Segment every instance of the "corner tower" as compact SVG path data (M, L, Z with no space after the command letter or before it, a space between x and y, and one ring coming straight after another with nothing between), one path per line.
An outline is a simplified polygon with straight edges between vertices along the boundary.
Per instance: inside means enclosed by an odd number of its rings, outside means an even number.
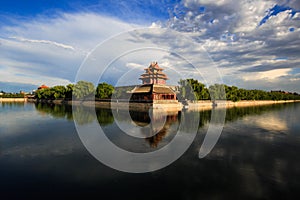
M144 69L145 71L140 77L139 79L142 80L142 84L161 84L165 85L166 84L166 80L168 80L168 79L167 75L163 72L161 72L165 69L158 67L160 66L156 63L158 62L152 62L148 68Z

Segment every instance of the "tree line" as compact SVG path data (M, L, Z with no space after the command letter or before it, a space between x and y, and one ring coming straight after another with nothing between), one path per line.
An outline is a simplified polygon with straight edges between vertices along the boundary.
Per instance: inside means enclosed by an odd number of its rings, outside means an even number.
M179 100L229 100L233 101L248 100L300 100L300 95L297 93L293 93L282 91L267 91L252 89L251 90L247 89L239 88L235 86L230 86L223 84L217 84L211 85L207 87L202 83L197 80L193 79L185 79L178 82L179 86L177 96ZM91 82L84 81L80 81L75 84L70 84L66 86L55 86L50 88L46 88L40 89L36 91L35 96L38 99L64 99L69 100L73 98L78 99L89 99L90 97L94 97L97 99L111 99L112 95L114 95L114 98L122 98L130 95L126 92L134 88L133 86L115 87L111 85L104 82L98 84L96 88Z
M235 86L230 86L223 84L217 84L211 85L207 87L202 83L197 80L191 79L187 79L178 81L179 85L179 97L177 98L192 100L230 100L235 102L242 100L300 100L300 95L294 91L294 93L282 91L266 91L254 89L247 89L239 88Z
M70 100L73 98L81 100L88 99L94 96L95 98L104 99L110 99L114 91L114 87L112 85L105 83L99 83L96 88L93 83L85 81L79 81L75 84L68 84L67 86L63 86L61 85L48 88L38 89L35 93L35 98L40 99L45 99L50 100L61 99Z
M25 95L21 93L6 93L2 92L1 91L2 95L0 95L1 98L24 98Z

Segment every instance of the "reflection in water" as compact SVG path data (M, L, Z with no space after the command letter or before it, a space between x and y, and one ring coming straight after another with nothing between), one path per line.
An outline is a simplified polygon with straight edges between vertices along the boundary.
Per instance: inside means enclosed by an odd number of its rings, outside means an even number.
M4 123L0 123L0 185L1 197L5 199L20 199L33 196L37 198L43 195L47 195L53 199L59 195L63 197L88 197L101 194L112 199L132 199L132 188L136 189L133 195L147 199L164 198L207 199L291 199L300 197L300 156L300 128L299 124L300 112L300 104L293 104L227 109L226 123L221 136L213 150L204 159L198 159L199 148L202 143L210 116L211 111L195 112L186 111L167 116L163 127L156 136L162 135L161 139L153 137L137 140L123 139L117 133L121 132L114 121L111 111L103 109L96 109L99 123L102 123L107 134L114 141L120 140L129 145L131 149L157 149L166 143L177 129L182 118L193 124L193 117L200 114L199 132L192 145L180 159L164 169L150 173L142 174L129 174L116 171L101 164L92 157L82 145L76 133L75 125L69 122L72 118L72 110L68 107L56 107L52 105L16 104L1 104L0 117ZM131 113L132 119L124 118L122 122L126 124L134 122L136 125L146 127L149 120L162 120L158 116L138 113ZM149 188L154 185L158 188L165 188L154 193L149 193ZM189 129L188 123L184 128L187 133ZM41 115L47 115L40 122ZM82 120L82 123L89 123L89 120ZM11 116L18 118L15 122ZM15 123L6 123L11 120ZM148 141L152 139L159 142Z
M223 186L230 181L230 187L236 189L226 194L231 196L233 191L238 197L243 195L249 198L266 199L288 199L294 197L295 193L299 195L300 184L297 179L300 175L299 167L300 165L300 159L299 155L300 147L299 127L295 129L295 121L292 120L299 118L300 104L288 104L284 105L269 106L238 109L236 116L227 121L220 139L212 151L203 161L205 164L210 163L213 171L209 172L209 168L205 168L205 172L214 174L219 180L213 180L208 183L211 187L217 182ZM202 143L196 140L195 146L198 147ZM297 130L298 134L290 134ZM227 180L223 179L225 174Z
M73 115L75 120L77 124L82 125L92 123L95 119L93 112L94 112L93 108L89 107L78 106L73 108Z
M36 109L39 113L39 114L43 115L50 114L52 117L57 118L65 118L69 120L73 120L72 112L72 108L71 106L63 105L52 104L40 103L36 103L35 105Z
M278 104L274 105L263 106L241 107L237 107L231 108L226 110L226 115L225 122L230 122L235 121L249 115L261 115L266 112L270 111L279 110L286 107L293 106L293 104ZM47 104L43 103L36 103L35 106L37 110L41 115L48 114L55 118L65 118L69 120L73 120L72 111L72 107L68 105ZM131 119L126 118L122 118L122 115L117 119L130 122L132 120L139 126L147 126L151 121L151 119L148 112L130 111L130 115ZM204 110L199 112L197 111L185 111L186 115L189 119L190 123L194 123L193 119L197 119L196 115L200 115L199 128L210 122L211 116L211 110ZM104 126L114 123L114 117L111 110L102 108L96 108L97 119L100 124ZM91 123L93 120L92 114L93 108L78 106L75 110L76 113L81 115L79 122L81 124ZM261 126L267 126L271 127L278 126L282 128L286 126L276 119L272 118L268 118L268 123L260 121ZM177 112L171 113L169 112L166 116L162 115L162 112L158 112L153 114L153 118L154 122L159 122L163 117L170 116L176 116L179 114ZM24 103L19 103L10 102L6 103L1 103L2 107L24 107ZM175 120L168 120L168 123L172 123L180 121L180 116ZM189 126L184 129L188 131Z
M50 114L52 117L57 118L65 118L68 120L73 120L73 115L74 113L77 117L76 118L76 122L80 125L91 123L94 121L93 112L94 112L93 108L89 107L84 107L80 106L74 107L74 112L73 114L72 107L73 106L61 104L54 104L36 103L35 106L37 111L42 115ZM96 111L97 119L101 126L105 126L113 123L114 121L112 113L110 109L96 109Z
M166 112L154 109L149 110L149 112L146 112L119 110L114 111L114 118L115 122L104 131L107 137L116 145L123 149L133 152L137 152L141 153L154 151L154 148L160 149L170 142L176 134L179 124L180 112L177 111L173 112ZM145 144L149 144L146 147Z
M112 124L114 121L113 115L111 110L109 109L96 109L96 111L97 119L101 126L106 126Z
M171 125L179 121L180 116L180 112L178 112L178 111L165 113L158 110L150 110L151 113L147 112L138 112L130 111L130 114L132 119L137 125L141 126L145 126L149 124L150 126L146 128L141 130L146 137L146 141L148 141L151 147L158 147L158 143L170 132L170 129ZM160 122L164 122L161 126ZM152 137L147 137L147 136L151 136ZM151 114L152 116L149 115Z
M132 118L128 118L124 111L119 111L116 116L113 115L111 109L96 108L97 119L100 125L104 127L114 123L114 117L118 117L118 120L127 123L134 122L136 126L145 127L140 131L152 148L157 148L159 143L163 141L169 133L176 133L180 124L185 132L189 132L193 127L189 125L192 124L199 123L199 129L210 122L211 114L211 110L206 110L198 112L196 111L182 111L184 112L187 123L180 123L181 117L181 112L170 112L166 113L158 110L151 110L151 117L148 112L129 111L130 117ZM277 130L279 129L283 131L287 130L287 125L281 120L273 116L263 116L268 120L262 120L258 117L248 118L245 116L255 116L262 115L271 110L279 110L285 107L292 106L292 104L288 105L278 104L278 105L243 107L239 108L235 107L226 110L226 114L225 123L232 122L242 118L252 124L255 124L268 130ZM35 106L40 115L50 114L53 118L64 118L68 120L73 120L72 107L68 105L62 105L37 103ZM90 107L85 107L79 106L74 108L73 114L76 115L76 122L80 125L91 123L95 120L93 114L94 110ZM23 103L6 103L1 106L18 107L24 106ZM195 120L200 116L200 121ZM216 112L221 111L216 108ZM171 125L175 126L170 129ZM172 139L173 135L168 140Z
M25 102L0 102L0 106L3 108L7 108L8 107L12 108L25 107L23 106L27 103Z
M260 115L266 112L275 111L273 110L278 110L282 109L286 107L292 106L295 104L275 104L273 105L258 106L244 107L234 107L226 110L226 115L225 122L230 122L235 121L249 115Z
M166 121L162 129L157 132L158 133L153 136L145 139L149 142L149 143L151 147L157 147L159 142L170 132L170 126L174 123L178 122L178 115L169 115L167 116L166 117Z
M135 124L139 126L144 127L150 124L151 123L151 119L149 113L150 112L139 112L130 110L129 113L131 118ZM156 118L157 120L157 117Z
M261 116L257 117L249 116L251 117L244 117L246 118L242 119L250 124L254 124L266 130L271 131L283 131L283 132L288 130L287 123L287 122L280 119L279 116L277 116L266 114L262 114Z

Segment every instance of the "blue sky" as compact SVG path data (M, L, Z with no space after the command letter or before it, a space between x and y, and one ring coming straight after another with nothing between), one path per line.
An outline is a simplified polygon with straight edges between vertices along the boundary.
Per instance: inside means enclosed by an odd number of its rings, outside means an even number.
M5 19L5 15L17 17L21 19L28 20L28 18L34 18L43 15L49 17L55 17L59 13L64 13L92 12L104 15L119 18L119 19L139 23L145 23L163 19L166 20L169 16L169 10L173 6L180 1L172 0L162 1L154 0L137 1L115 0L89 0L85 1L81 0L72 0L74 1L66 0L55 1L51 0L19 0L17 1L2 1L1 4L0 12ZM5 20L8 24L10 20Z
M42 84L53 85L73 83L84 60L97 45L118 34L124 33L115 45L96 57L103 60L109 58L115 48L121 47L132 48L143 39L147 39L144 45L155 45L160 48L178 52L186 58L192 59L198 69L207 80L212 79L206 71L214 71L209 66L216 66L225 84L246 88L254 88L268 90L284 90L300 92L300 22L300 3L296 0L271 0L267 1L255 0L251 1L215 0L165 0L127 1L123 0L89 1L78 0L72 1L33 0L7 1L0 2L0 90L17 92L21 90L30 91ZM183 62L173 57L171 53L161 52L148 52L150 56L144 56L142 51L135 56L131 55L121 58L116 62L118 66L111 67L104 80L114 84L120 80L120 73L128 74L121 79L127 80L131 84L139 84L138 74L153 60L158 61L170 75L172 79L178 78L176 74L183 74L187 67ZM135 28L151 28L163 28L178 33L167 35L162 32L158 34L150 29L147 34L142 34L128 42L130 35L125 33ZM179 45L174 43L181 37L189 37L193 44ZM134 68L133 72L125 72ZM204 60L208 61L205 66Z

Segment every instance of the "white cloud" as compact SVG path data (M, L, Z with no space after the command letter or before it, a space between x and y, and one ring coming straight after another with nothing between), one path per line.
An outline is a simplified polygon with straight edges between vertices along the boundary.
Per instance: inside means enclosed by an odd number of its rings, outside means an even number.
M272 80L270 81L277 79L277 78L289 75L289 71L290 72L293 70L289 68L287 69L277 69L261 72L257 72L245 73L247 74L243 75L243 79L246 81L251 80L251 81L264 79L267 80Z
M130 62L128 63L126 63L126 67L128 67L132 68L130 67L134 68L139 67L139 68L146 67L144 65L136 63Z
M38 43L44 44L48 44L52 45L66 49L75 50L74 47L73 47L69 45L64 44L55 42L54 41L44 40L38 40L28 39L17 37L10 37L11 39L15 39L22 42Z
M157 61L165 65L171 75L176 77L175 71L179 71L183 76L194 77L195 73L187 66L186 62L175 57L171 52L176 52L185 59L192 60L200 71L203 79L207 79L207 82L219 81L211 68L218 66L219 70L227 84L233 83L239 86L257 87L259 82L259 89L265 89L270 88L269 81L278 84L273 87L281 86L287 89L293 79L293 87L299 92L296 86L300 81L293 74L295 69L300 67L299 48L300 42L298 12L291 18L291 11L287 10L271 17L259 27L261 21L278 1L274 0L264 1L256 0L250 1L246 0L238 1L227 0L217 1L186 0L174 7L175 13L166 23L160 22L155 22L150 26L152 31L140 35L138 34L124 37L115 35L138 26L92 13L63 14L53 19L44 18L34 19L28 22L20 22L18 26L12 26L0 27L1 34L0 45L0 69L8 71L5 81L16 80L26 83L30 80L23 77L39 76L46 80L51 79L61 83L74 80L77 71L84 57L98 44L102 42L102 46L106 51L100 55L96 54L90 55L89 64L94 65L94 71L98 68L103 69L108 66L98 66L97 59L105 60L109 64L114 58L118 60L107 75L109 80L114 80L121 76L124 70L145 67L152 61ZM119 58L109 56L127 49L131 50L136 48L137 44L165 49L165 52L139 50L139 52L131 52ZM163 34L156 32L157 28L165 26L180 32L180 37L185 37L190 39L180 39L174 34ZM297 9L297 1L291 0L287 6ZM93 70L91 70L88 75L93 75ZM204 6L205 10L199 9ZM133 72L131 77L133 81ZM112 38L120 38L116 40Z
M293 74L295 70L300 67L300 61L299 57L300 51L299 46L300 44L299 23L297 19L300 13L296 13L292 18L292 12L299 10L299 4L294 0L282 2L274 0L265 1L255 0L250 1L246 0L236 1L229 0L219 1L185 0L183 4L187 9L193 12L187 12L183 9L176 13L176 17L169 20L168 26L183 33L188 34L193 33L194 41L204 46L216 65L218 66L221 73L226 84L234 84L240 87L247 86L247 88L269 89L278 88L285 90L291 90L299 92L299 88L295 85L300 83L297 78ZM269 14L274 5L281 6L282 12ZM203 5L206 9L199 10ZM270 14L270 18L264 17ZM211 23L217 20L219 23ZM292 83L290 79L296 80ZM273 86L269 85L271 80Z
M275 1L262 1L258 0L250 1L242 0L244 1L239 1L238 6L236 11L238 11L237 23L235 27L233 28L233 32L240 32L247 33L255 30L258 26L260 22L266 14L266 11L275 5Z
M192 6L196 4L197 5L210 5L212 4L220 6L227 4L233 1L231 0L216 0L218 1L214 0L185 0L184 3L185 6L187 7Z
M25 84L38 85L45 84L49 86L62 85L66 85L72 82L66 79L58 78L51 76L46 76L38 74L33 73L35 72L27 73L28 72L24 73L23 72L22 70L1 70L0 72L0 76L5 78L1 78L1 82L10 83L19 83L20 85Z
M50 19L45 17L33 19L26 22L20 21L18 26L4 26L0 27L1 34L0 37L0 66L1 82L10 82L39 85L43 83L51 86L54 85L71 83L75 78L76 72L83 60L90 50L113 35L117 34L123 31L130 30L137 26L119 20L90 13L78 13L76 14L62 14L58 17Z

